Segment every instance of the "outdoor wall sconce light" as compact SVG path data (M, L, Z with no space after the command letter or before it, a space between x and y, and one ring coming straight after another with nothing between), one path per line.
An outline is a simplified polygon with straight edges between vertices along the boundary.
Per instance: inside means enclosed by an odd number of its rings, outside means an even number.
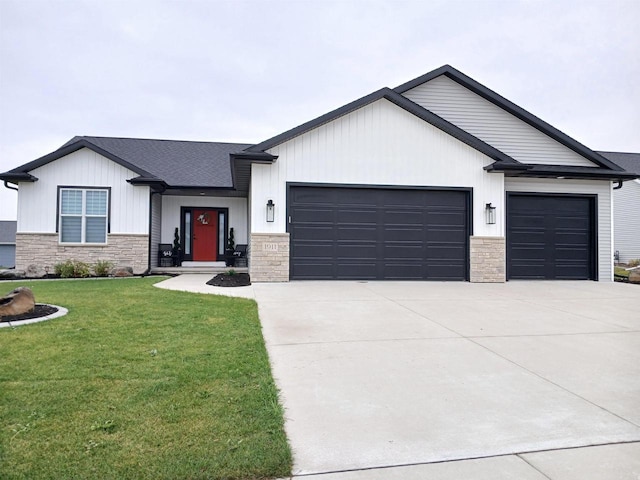
M495 224L496 222L496 207L491 204L492 203L487 203L485 209L485 213L486 223L489 224Z
M269 199L266 205L266 221L269 222L274 222L275 206L275 205L272 200L273 199Z

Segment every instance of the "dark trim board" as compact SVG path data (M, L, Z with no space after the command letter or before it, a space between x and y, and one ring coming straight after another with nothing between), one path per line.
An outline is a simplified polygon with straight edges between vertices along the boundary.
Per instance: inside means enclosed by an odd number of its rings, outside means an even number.
M527 279L532 280L598 280L598 251L597 194L534 193L528 192L506 192L506 254L507 280Z
M469 279L469 239L472 233L472 188L297 183L287 183L287 231L290 235L290 279L365 280L445 280L463 281Z

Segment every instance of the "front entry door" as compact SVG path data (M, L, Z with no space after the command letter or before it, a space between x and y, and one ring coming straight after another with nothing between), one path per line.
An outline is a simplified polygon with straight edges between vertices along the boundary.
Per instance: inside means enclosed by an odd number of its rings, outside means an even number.
M209 209L194 209L193 212L193 261L216 261L218 248L218 211Z

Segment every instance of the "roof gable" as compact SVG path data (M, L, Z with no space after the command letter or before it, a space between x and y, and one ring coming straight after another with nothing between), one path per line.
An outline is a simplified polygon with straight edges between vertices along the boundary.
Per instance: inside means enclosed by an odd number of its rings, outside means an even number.
M251 145L244 144L213 142L201 142L143 139L80 136L72 139L54 152L0 175L0 179L11 181L34 181L35 177L27 173L33 170L83 148L87 148L138 174L131 182L135 184L159 184L164 186L194 188L223 188L230 189L234 188L231 155L240 152Z
M444 66L401 85L393 90L401 95L439 77L444 76L517 118L564 146L583 157L597 166L612 170L621 170L614 164L602 156L586 147L532 114L449 65Z
M509 164L515 169L519 163L505 154L435 114L388 88L383 88L308 122L262 142L247 149L250 152L263 152L311 130L381 99L386 99L401 108L436 127L500 163Z

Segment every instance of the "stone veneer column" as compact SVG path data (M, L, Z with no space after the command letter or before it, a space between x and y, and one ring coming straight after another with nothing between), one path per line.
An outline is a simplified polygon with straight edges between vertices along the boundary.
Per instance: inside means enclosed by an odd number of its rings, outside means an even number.
M285 282L289 281L289 261L290 241L288 233L253 233L250 235L249 256L249 271L252 282Z
M26 270L30 265L34 265L40 270L45 271L45 266L51 274L54 270L54 265L69 260L76 260L92 264L100 260L111 261L116 267L131 267L136 275L142 273L148 269L148 262L149 236L145 234L108 234L107 245L67 245L58 243L58 233L17 233L16 238L16 270Z
M490 237L472 236L470 239L470 282L475 283L500 283L505 282L506 251L504 237Z

